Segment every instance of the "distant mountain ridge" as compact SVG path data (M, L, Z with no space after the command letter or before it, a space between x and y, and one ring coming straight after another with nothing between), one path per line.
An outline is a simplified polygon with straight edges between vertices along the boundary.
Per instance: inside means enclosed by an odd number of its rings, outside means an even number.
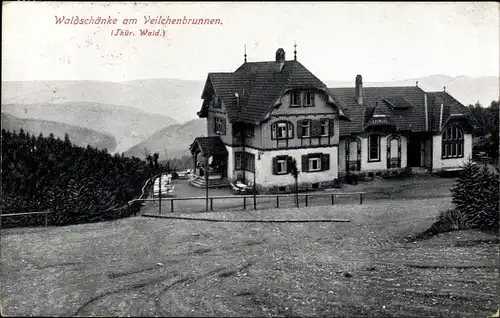
M172 118L165 116L150 114L136 108L117 105L101 104L89 102L67 102L63 103L10 104L2 104L2 112L10 114L22 119L35 119L56 122L91 129L91 130L112 135L116 140L116 145L113 149L107 148L111 152L122 152L163 128L176 123Z
M167 127L161 130L124 152L124 155L138 157L144 159L145 149L151 153L158 152L160 159L173 158L185 155L189 155L189 147L196 137L203 136L207 136L207 125L205 119L196 119L182 124L178 124Z
M187 153L187 147L195 137L206 133L206 124L204 120L197 120L197 114L201 107L201 95L205 80L194 81L177 79L142 79L124 82L87 81L64 81L2 82L2 111L17 117L53 121L78 126L113 135L117 143L116 148L108 151L123 152L141 157L145 147L152 152L164 153L165 148L169 157L175 154L181 155ZM384 82L373 82L364 76L363 81L365 86L414 86L418 80L418 86L427 91L442 91L443 87L458 100L465 105L474 104L478 101L484 106L489 106L492 100L499 100L500 88L499 77L489 76L475 78L464 76L451 77L444 75L431 75L426 77ZM351 81L330 81L322 79L328 87L354 87L354 77Z
M34 81L30 82L8 81L2 82L2 104L22 104L45 103L80 102L114 105L121 105L136 108L148 113L171 117L178 122L186 122L197 118L196 113L201 107L201 95L206 79L196 81L164 78L158 79L144 79L121 82L94 81L90 80L78 81ZM446 75L431 75L426 77L382 82L373 82L367 77L363 77L364 86L414 86L418 80L420 87L427 91L441 91L445 85L446 90L465 105L473 104L479 101L483 106L488 106L492 100L499 100L500 86L499 78L494 76L487 76L474 78L466 76L451 77ZM354 77L350 81L338 81L322 79L329 87L354 87Z
M13 132L14 131L19 132L21 128L27 133L38 137L40 133L45 137L47 137L52 133L56 139L57 138L64 139L65 134L67 133L71 142L75 145L85 147L89 145L102 149L114 149L116 146L116 140L112 135L85 128L57 122L34 119L24 119L5 113L1 113L1 125L3 129Z

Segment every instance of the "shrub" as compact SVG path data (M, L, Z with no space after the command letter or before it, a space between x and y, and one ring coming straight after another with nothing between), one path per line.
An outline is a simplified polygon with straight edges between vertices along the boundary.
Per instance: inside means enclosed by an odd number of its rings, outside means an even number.
M436 221L429 229L424 232L417 235L417 238L423 238L441 233L459 230L467 229L471 226L465 214L456 209L450 209L440 213Z
M470 223L467 218L465 214L459 210L455 209L450 209L440 213L440 214L436 223L440 224L444 227L442 232L446 231L461 230L466 229L470 227Z
M485 164L479 172L480 189L479 194L481 203L480 208L476 211L471 220L474 227L487 230L489 229L498 230L499 222L499 174L495 171L491 171Z
M455 183L451 190L453 199L452 200L457 210L463 214L468 223L471 228L477 228L487 230L494 230L498 229L499 221L499 176L498 169L493 170L489 169L486 165L480 168L469 159L463 166L460 176Z

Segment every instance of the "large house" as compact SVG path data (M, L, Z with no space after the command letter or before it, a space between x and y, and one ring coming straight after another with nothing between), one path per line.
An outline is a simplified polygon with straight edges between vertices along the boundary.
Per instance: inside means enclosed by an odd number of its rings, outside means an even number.
M459 167L472 153L473 116L468 109L446 92L426 92L417 86L411 87L363 87L362 77L357 75L354 88L330 88L330 92L335 95L349 121L340 122L339 169L341 173L350 172L354 173L365 172L390 172L409 167L415 170L423 170L435 172L445 169L453 169Z
M417 87L377 87L363 88L362 79L358 74L354 88L329 88L296 59L296 52L293 60L286 60L284 50L280 48L276 52L274 61L250 62L245 61L234 73L209 73L202 94L203 104L197 116L207 119L208 137L197 137L190 148L194 158L195 171L205 173L210 170L209 186L218 186L239 180L245 183L254 183L258 191L287 191L293 188L294 180L290 172L294 158L299 171L299 187L305 189L330 187L339 177L348 172L352 173L381 172L402 169L406 167L423 167L433 171L441 169L458 167L472 152L471 136L472 126L469 110L445 92L427 93ZM203 178L195 178L194 185L205 186Z

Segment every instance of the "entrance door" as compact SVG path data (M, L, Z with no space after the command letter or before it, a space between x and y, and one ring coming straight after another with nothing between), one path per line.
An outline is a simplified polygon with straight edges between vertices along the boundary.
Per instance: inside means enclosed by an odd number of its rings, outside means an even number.
M407 148L407 156L408 166L411 167L420 167L421 165L421 144L420 140L413 138L410 137Z

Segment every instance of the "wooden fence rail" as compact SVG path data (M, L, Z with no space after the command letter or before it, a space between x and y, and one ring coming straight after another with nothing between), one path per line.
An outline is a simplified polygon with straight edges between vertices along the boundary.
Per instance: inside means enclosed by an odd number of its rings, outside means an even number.
M217 196L205 197L207 196L189 197L164 198L161 200L170 202L170 211L174 213L174 201L208 200L209 204L209 210L213 212L213 201L219 199L242 199L243 210L247 208L247 199L253 200L254 210L256 210L256 199L261 198L276 198L276 207L279 208L280 202L280 198L299 197L304 197L305 201L305 206L309 206L309 198L314 197L331 197L331 204L335 205L335 197L340 196L359 196L359 203L363 205L363 200L365 192L353 192L349 193L309 193L289 194L279 194L257 195L241 195ZM160 201L157 199L153 199L135 199L129 202L129 204L138 201ZM161 210L158 211L161 215Z
M45 227L47 227L48 223L48 214L54 212L52 211L42 211L38 212L29 212L17 213L1 214L0 212L0 227L1 229L2 220L4 217L19 216L26 215L45 214Z

